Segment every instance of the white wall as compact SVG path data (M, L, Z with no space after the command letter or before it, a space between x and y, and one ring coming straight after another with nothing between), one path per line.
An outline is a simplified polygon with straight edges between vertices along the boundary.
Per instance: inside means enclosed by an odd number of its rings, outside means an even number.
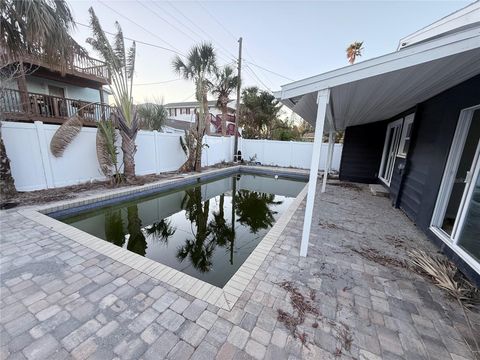
M21 191L27 191L71 185L105 178L100 169L96 154L96 128L83 128L80 133L68 147L61 158L54 157L50 151L50 141L59 126L46 124L39 122L32 124L13 122L2 122L2 135L11 164L12 172L17 189ZM180 145L179 135L160 133L153 131L139 131L137 138L137 151L135 157L137 174L141 175L171 171L177 170L187 159ZM233 137L224 138L205 136L205 142L210 146L203 149L202 165L207 166L223 161L232 161L233 147ZM122 162L122 153L119 147L119 162Z
M304 142L263 140L241 139L239 147L242 152L243 158L247 161L256 156L256 160L264 165L270 165L308 169L310 166L313 144L312 142ZM332 170L339 170L343 144L335 144L332 162ZM319 169L324 171L326 164L328 148L328 143L322 145Z
M105 178L100 169L96 154L96 128L83 128L80 133L68 147L61 158L55 158L50 151L50 141L59 126L37 122L33 124L13 122L2 122L2 135L6 150L11 162L12 172L18 190L27 191L71 185ZM137 150L135 157L137 175L143 175L177 170L184 162L186 157L181 147L178 134L170 134L153 131L139 131L136 142ZM258 159L262 164L302 168L309 168L313 143L239 139L239 148L242 152L244 159L248 160L256 154ZM204 136L205 146L202 153L202 166L209 166L225 161L232 161L234 137ZM339 170L342 145L336 143L333 159L333 170ZM319 169L324 169L327 155L327 144L323 144ZM122 162L122 153L119 147L119 162Z

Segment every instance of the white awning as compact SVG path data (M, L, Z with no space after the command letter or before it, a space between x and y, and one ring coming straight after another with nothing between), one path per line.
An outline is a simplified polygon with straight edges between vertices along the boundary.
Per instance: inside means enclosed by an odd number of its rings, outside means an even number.
M331 123L336 130L342 130L349 126L364 124L390 118L480 73L480 26L408 47L396 52L365 61L316 76L284 85L276 95L283 103L311 124L315 124L317 108L316 100L318 90L330 89L330 99L325 130L328 131Z

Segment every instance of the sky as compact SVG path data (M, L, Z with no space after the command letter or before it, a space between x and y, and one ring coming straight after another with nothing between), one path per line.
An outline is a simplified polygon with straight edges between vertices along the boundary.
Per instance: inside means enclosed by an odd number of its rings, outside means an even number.
M194 100L194 87L191 82L179 79L172 69L172 61L176 53L186 54L192 46L201 42L211 42L216 50L218 65L235 64L238 53L238 37L243 37L242 86L254 86L271 91L279 90L281 85L348 65L344 49L354 41L364 41L363 55L359 62L397 50L399 39L467 5L470 1L263 1L149 1L143 0L123 1L101 0L91 1L67 0L78 24L72 36L90 51L91 57L100 58L85 41L91 34L91 29L80 24L89 24L88 7L93 7L105 31L115 31L114 22L118 20L123 30L124 36L172 50L137 43L137 60L134 81L134 98L136 102L157 101L170 102Z

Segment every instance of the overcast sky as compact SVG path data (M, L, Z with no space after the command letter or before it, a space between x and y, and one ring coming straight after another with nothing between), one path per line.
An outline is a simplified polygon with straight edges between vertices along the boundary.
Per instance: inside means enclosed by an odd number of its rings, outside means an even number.
M470 1L308 1L268 1L258 2L239 1L203 2L191 1L118 1L104 0L90 1L68 0L76 21L82 24L89 24L88 8L92 5L105 31L113 31L116 19L121 24L125 36L180 52L185 54L191 46L202 41L212 42L217 52L219 65L233 63L238 52L237 38L242 36L244 43L244 86L255 85L263 89L277 90L290 79L297 80L347 65L345 49L353 41L364 41L364 53L360 61L395 51L399 39L466 5ZM134 94L137 103L156 98L165 102L194 100L194 88L192 83L177 78L171 65L175 52L137 43L137 61ZM77 41L91 50L84 41L91 33L89 28L78 25L73 35ZM265 71L253 64L263 67L282 75L284 78ZM167 82L154 85L141 85L155 82ZM94 58L99 55L92 52Z

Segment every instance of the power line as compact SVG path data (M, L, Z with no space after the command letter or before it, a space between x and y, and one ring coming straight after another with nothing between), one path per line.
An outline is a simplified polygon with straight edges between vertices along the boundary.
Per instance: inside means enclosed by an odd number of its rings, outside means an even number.
M168 45L172 48L176 50L180 55L181 51L171 44L146 28L136 22L125 16L110 6L105 3L101 0L98 0L98 2L126 20L129 21L143 30L153 36L157 38ZM182 56L186 56L184 55L182 54Z
M174 82L181 80L184 80L181 78L177 78L179 79L175 79L164 81L155 82L143 83L134 84L134 86L140 86L157 85L164 84Z
M184 18L197 29L205 35L208 39L214 43L215 43L224 51L227 56L227 58L229 57L235 59L236 57L226 48L219 42L214 41L214 37L199 26L187 16L183 13L175 6L173 2L169 1L166 2L180 15L180 17L176 16L173 17L181 24L187 28L193 33L197 34L197 31L193 30L192 29L192 28L188 26L179 19ZM156 6L160 8L158 4L154 3L155 5Z
M196 3L201 6L206 13L212 17L217 24L221 27L236 41L237 39L237 37L231 33L229 29L224 26L207 8L199 1Z
M185 55L177 51L160 45L147 42L125 36L124 37L124 38L131 41L135 41L136 43L161 49L167 51L172 52L181 56L185 56ZM86 27L91 29L92 27L89 25L81 23L77 21L75 21L76 24L81 26ZM104 30L105 33L111 35L116 35L115 33L107 31Z
M193 41L195 42L198 41L191 36L175 25L171 23L167 20L164 18L154 10L146 6L145 4L138 0L134 0L146 9L151 12L155 15L173 28L187 37Z
M282 75L278 73L261 66L254 63L250 61L246 60L245 61L245 62L250 64L263 70L271 73L278 76L290 81L294 81L294 80L288 77Z
M199 1L197 4L202 7L202 8L211 18L233 38L236 39L235 35L219 20ZM291 81L293 81L294 80L284 77L284 76L256 64L251 61L248 61L249 63L258 67L264 70L272 73L278 76L280 76L287 79ZM250 70L259 81L265 86L265 85L250 67ZM247 49L244 50L248 53Z
M245 66L246 70L247 68L255 78L269 91L273 93L273 92L270 88L270 87L265 84L258 76L250 67L247 63Z

